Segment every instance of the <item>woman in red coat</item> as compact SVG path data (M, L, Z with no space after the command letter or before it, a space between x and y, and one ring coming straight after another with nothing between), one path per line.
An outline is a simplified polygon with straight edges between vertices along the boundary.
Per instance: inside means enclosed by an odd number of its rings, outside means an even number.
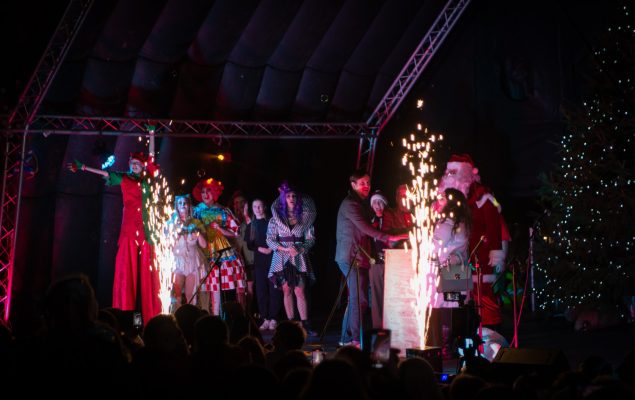
M158 294L160 287L158 271L153 265L154 257L154 247L148 223L148 217L146 204L150 195L150 180L157 175L158 170L152 159L148 159L142 152L130 154L129 172L114 172L88 167L77 160L68 166L71 171L76 172L80 170L97 174L105 177L107 185L121 185L123 201L123 215L118 244L114 274L112 307L124 310L136 310L141 309L144 323L161 312L161 302Z

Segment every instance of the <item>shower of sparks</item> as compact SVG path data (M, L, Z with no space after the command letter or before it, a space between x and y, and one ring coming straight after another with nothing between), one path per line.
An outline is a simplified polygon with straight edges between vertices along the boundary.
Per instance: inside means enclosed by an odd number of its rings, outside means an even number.
M161 302L161 311L164 315L170 312L171 300L171 294L173 282L173 273L175 265L173 251L175 236L171 230L170 225L168 221L174 210L172 206L173 202L169 187L165 178L159 172L151 180L150 191L150 195L145 205L148 212L150 230L153 238L155 251L155 263L153 267L158 270L160 285L159 295Z
M436 189L437 181L433 177L435 169L433 157L435 143L443 139L441 135L430 134L418 124L416 133L412 133L408 139L403 138L402 143L406 151L402 158L402 164L410 170L412 179L409 185L406 200L408 207L413 210L413 216L414 226L409 235L410 243L412 250L412 267L415 273L413 279L410 283L415 293L415 301L413 305L416 315L420 349L424 349L431 309L437 298L436 288L438 283L437 265L432 262L434 246L432 241L434 228L437 217L436 213L432 208L432 204L436 197Z

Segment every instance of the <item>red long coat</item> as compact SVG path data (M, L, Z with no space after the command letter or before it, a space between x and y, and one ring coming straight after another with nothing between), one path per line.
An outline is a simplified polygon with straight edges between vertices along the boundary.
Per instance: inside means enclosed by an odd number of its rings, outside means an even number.
M124 310L137 310L137 295L139 291L142 316L145 323L161 312L161 302L159 296L160 283L157 269L153 267L154 255L154 249L151 243L147 240L148 232L144 203L149 190L147 182L132 174L119 172L110 172L107 181L107 185L121 185L123 201L123 214L116 258L113 288L113 297L112 306ZM141 188L146 187L145 193Z

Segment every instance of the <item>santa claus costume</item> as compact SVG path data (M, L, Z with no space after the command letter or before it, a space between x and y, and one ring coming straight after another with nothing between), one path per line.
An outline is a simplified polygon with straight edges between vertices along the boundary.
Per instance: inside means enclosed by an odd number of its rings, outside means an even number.
M501 309L492 288L497 276L504 268L505 250L503 244L504 240L509 240L509 235L502 216L500 205L488 189L480 183L480 178L472 160L470 156L466 154L452 155L447 164L446 170L437 190L440 194L447 188L455 188L464 193L470 206L472 219L469 246L470 263L480 269L474 276L475 284L473 295L480 309L481 323L485 326L498 328L502 321Z

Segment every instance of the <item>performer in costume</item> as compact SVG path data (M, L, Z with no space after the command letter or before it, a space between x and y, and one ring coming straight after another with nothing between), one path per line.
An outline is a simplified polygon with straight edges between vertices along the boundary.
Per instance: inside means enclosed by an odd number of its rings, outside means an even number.
M472 264L481 268L480 298L475 298L480 304L480 312L482 324L497 330L502 321L501 309L491 287L497 276L504 268L505 252L502 239L509 239L509 235L501 213L500 205L486 187L481 184L479 175L470 156L465 154L451 156L438 189L440 193L449 188L454 188L461 191L466 197L471 210L472 224L469 242L469 252ZM474 287L473 297L477 297L477 287ZM479 274L475 274L473 279L477 279Z
M212 262L220 256L220 275L218 266L212 265L213 270L202 287L202 292L211 292L213 296L212 303L212 312L215 316L220 314L221 291L235 290L237 299L241 305L245 306L245 295L246 284L244 268L242 261L230 244L226 237L234 237L238 234L239 226L231 211L217 203L224 188L220 181L210 178L198 182L193 191L193 197L200 202L193 210L193 216L201 221L206 229L209 257Z
M308 309L306 295L306 287L315 282L315 276L308 255L309 251L315 243L315 239L313 223L316 217L316 209L313 200L307 195L300 194L284 181L279 188L279 196L273 203L271 207L272 215L268 225L266 243L273 251L273 256L268 276L277 288L282 289L284 307L289 320L293 320L295 315L294 296L296 300L298 312L303 326L309 335L313 336L317 334L312 330L308 317Z
M192 217L192 207L190 195L175 196L175 211L169 222L169 233L175 235L175 240L173 250L175 264L173 290L175 301L173 311L177 310L183 302L182 295L186 296L184 301L199 305L198 299L193 298L200 280L204 278L207 270L207 258L205 254L207 247L205 228L201 221Z
M124 310L134 310L140 307L145 324L161 311L161 302L159 296L160 285L158 271L153 265L155 256L154 252L152 235L149 228L149 221L146 204L149 202L151 179L158 175L158 167L154 162L153 157L148 158L143 152L130 153L128 172L115 172L89 167L76 160L67 166L72 172L85 171L104 176L107 185L120 185L123 199L123 215L116 258L113 288L112 307Z

